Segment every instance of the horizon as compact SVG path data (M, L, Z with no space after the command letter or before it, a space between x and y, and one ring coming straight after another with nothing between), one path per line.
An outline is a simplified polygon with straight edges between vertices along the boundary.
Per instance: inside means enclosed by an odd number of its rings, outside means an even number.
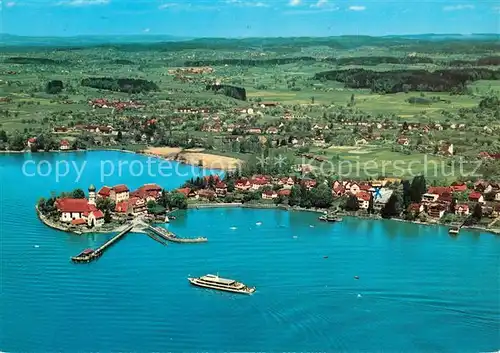
M0 4L0 14L2 21L0 32L12 35L38 37L110 36L151 35L196 38L273 38L353 36L407 36L427 34L444 35L472 35L476 33L500 34L500 7L496 1L485 0L478 2L427 0L406 3L397 1L383 0L340 1L326 0L185 0L181 1L169 0L62 0L3 0Z

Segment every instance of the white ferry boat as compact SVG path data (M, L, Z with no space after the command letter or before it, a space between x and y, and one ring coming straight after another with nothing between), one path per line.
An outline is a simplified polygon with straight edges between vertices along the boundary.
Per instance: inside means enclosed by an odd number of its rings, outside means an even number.
M217 275L208 274L197 278L188 278L191 284L196 286L230 292L246 294L251 294L255 292L256 288L254 287L249 287L244 284L231 279L222 278Z

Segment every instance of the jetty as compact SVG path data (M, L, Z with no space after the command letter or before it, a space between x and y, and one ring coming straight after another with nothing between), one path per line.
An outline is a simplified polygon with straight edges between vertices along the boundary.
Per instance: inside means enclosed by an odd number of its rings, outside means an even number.
M116 235L107 241L102 245L98 248L94 250L92 249L87 249L83 251L79 254L75 256L71 257L71 260L76 263L88 263L98 258L108 249L115 244L120 240L129 232L134 228L134 224L130 224L124 229Z
M151 231L156 235L168 241L169 241L177 243L201 243L209 241L207 240L209 239L203 237L193 238L180 238L175 235L164 228L158 227L154 227L148 224L147 229Z

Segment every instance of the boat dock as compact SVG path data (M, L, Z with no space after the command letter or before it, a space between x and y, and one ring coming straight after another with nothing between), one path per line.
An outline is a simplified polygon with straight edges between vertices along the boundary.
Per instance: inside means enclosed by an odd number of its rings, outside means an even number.
M168 241L179 243L198 243L207 242L208 240L209 239L203 237L193 238L180 238L175 235L164 228L158 227L154 227L149 225L148 224L147 229L151 231L158 236Z
M130 224L126 228L116 235L110 239L98 248L94 250L92 249L87 249L83 251L83 252L76 256L71 257L71 260L76 263L88 263L98 258L110 247L116 243L120 240L129 232L133 229L134 225Z

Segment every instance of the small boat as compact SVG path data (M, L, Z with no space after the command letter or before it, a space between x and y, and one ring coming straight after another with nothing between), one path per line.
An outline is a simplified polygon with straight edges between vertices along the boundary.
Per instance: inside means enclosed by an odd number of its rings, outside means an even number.
M254 287L249 287L244 284L232 279L221 278L217 275L207 274L207 275L196 278L189 277L188 279L190 283L196 286L212 289L237 293L247 294L251 294L255 292L256 288Z
M167 216L165 216L164 224L165 223L169 223L170 221L169 217Z
M458 235L460 230L459 227L453 227L449 229L449 234L452 235Z
M334 223L332 222L341 222L342 220L343 219L332 214L325 214L317 218L321 221Z

